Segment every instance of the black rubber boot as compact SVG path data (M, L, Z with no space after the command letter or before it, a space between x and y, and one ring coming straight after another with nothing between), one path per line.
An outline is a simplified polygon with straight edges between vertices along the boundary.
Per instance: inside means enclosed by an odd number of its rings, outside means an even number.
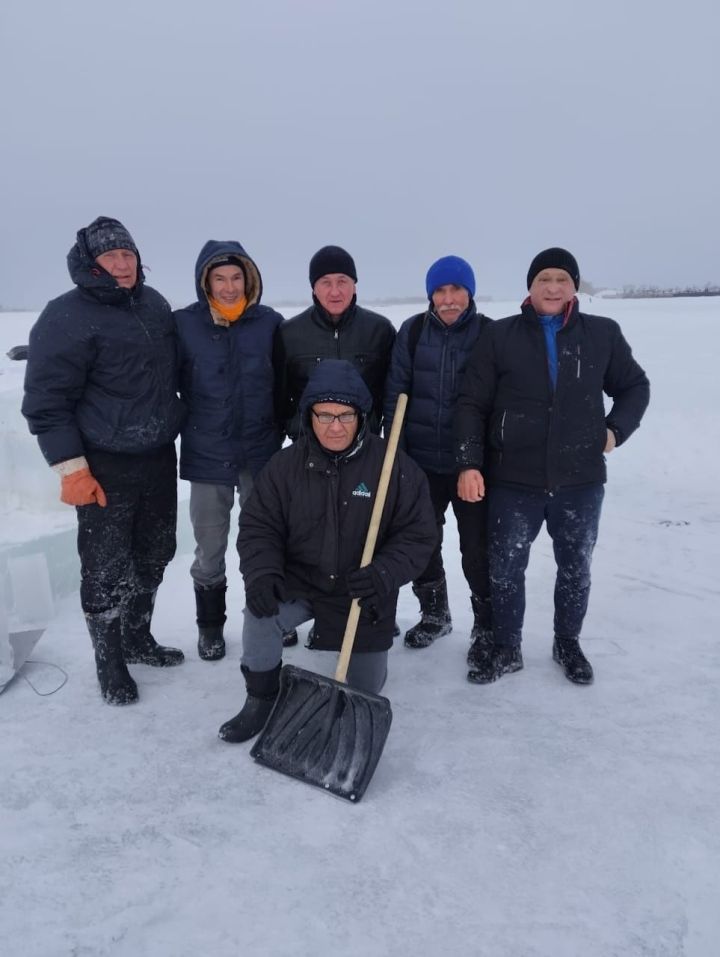
M491 649L493 638L491 623L491 605L489 599L472 594L471 601L474 614L474 622L470 637L471 643L467 657L467 664L471 669L476 667Z
M405 646L409 648L426 648L436 639L448 634L452 629L452 623L448 605L448 600L446 579L435 582L419 585L413 584L412 588L420 603L421 615L421 621L406 632L404 639Z
M578 638L561 639L555 638L553 646L553 659L561 665L568 680L574 683L587 685L592 683L594 679L593 668L583 653Z
M213 587L201 588L195 587L195 592L198 632L198 653L201 660L211 661L223 659L225 652L225 642L223 632L223 627L226 620L226 584Z
M129 673L121 649L121 631L119 610L115 609L108 612L84 615L95 653L96 670L102 696L107 703L115 705L126 705L138 700L137 685Z
M222 740L232 743L244 742L255 736L262 730L275 702L279 689L280 663L273 670L262 672L253 672L243 665L241 670L245 678L247 693L247 698L243 707L239 713L220 727L218 734Z
M520 646L499 646L491 643L489 647L470 668L466 679L472 683L484 684L494 682L503 675L521 670L523 666L523 661Z
M184 660L184 655L181 649L160 645L156 642L150 631L156 591L148 592L133 591L123 603L121 615L122 643L122 653L127 664L136 663L159 667L169 667L181 664Z

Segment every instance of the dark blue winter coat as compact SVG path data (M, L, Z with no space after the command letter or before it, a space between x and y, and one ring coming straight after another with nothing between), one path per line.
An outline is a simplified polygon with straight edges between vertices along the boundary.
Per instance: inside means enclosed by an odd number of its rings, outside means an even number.
M399 394L404 391L409 397L404 429L404 442L407 453L428 473L450 474L456 471L453 447L453 417L463 375L471 352L483 327L492 321L477 311L473 301L466 312L451 325L446 325L431 310L414 316L404 322L399 331L393 348L385 395L384 430L388 435ZM411 353L414 339L414 358Z
M177 394L177 340L170 306L158 292L144 285L144 274L138 261L138 281L132 290L121 288L108 272L96 265L85 244L85 230L81 230L67 258L70 275L77 287L47 304L31 330L22 411L49 465L82 456L89 450L137 454L161 447L176 439L185 412Z
M240 471L249 469L254 476L281 446L280 432L276 425L273 402L275 382L272 361L273 338L283 316L261 303L262 281L256 265L238 242L208 241L200 252L195 269L197 302L175 313L180 345L180 369L181 395L188 408L188 418L181 435L180 478L192 481L235 486ZM240 318L231 324L213 318L204 285L211 261L227 255L240 257L245 275L248 306Z

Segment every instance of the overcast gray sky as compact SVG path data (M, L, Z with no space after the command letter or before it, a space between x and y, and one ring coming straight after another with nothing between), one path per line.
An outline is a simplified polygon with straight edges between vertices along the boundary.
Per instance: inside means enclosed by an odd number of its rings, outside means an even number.
M529 260L543 247L562 244L576 254L583 275L595 284L651 283L661 285L720 282L718 227L720 216L720 4L715 0L608 0L592 4L577 0L334 0L214 0L210 3L158 0L43 2L4 0L0 14L0 79L3 145L0 234L0 305L35 309L70 286L64 259L78 229L100 214L119 217L131 231L150 270L147 280L178 305L194 298L193 269L199 249L207 239L239 239L262 269L266 301L310 297L306 266L314 250L327 243L343 244L357 260L359 299L424 294L424 274L433 259L451 252L469 259L475 269L479 293L521 298Z

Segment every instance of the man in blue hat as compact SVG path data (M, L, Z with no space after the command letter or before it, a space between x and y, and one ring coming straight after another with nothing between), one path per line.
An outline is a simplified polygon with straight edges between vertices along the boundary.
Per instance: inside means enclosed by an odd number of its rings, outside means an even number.
M420 603L421 620L405 634L404 643L407 648L424 648L451 631L452 626L442 554L443 527L448 506L452 505L458 528L463 572L470 589L474 619L469 660L473 660L491 636L487 544L486 504L482 501L468 503L458 497L452 426L456 403L468 360L482 330L491 320L477 311L474 299L476 287L473 270L467 260L449 254L433 263L426 275L427 309L403 322L394 345L385 396L385 429L392 421L398 396L402 391L410 395L404 432L405 450L421 467L427 476L437 525L438 540L428 565L413 582L413 590Z

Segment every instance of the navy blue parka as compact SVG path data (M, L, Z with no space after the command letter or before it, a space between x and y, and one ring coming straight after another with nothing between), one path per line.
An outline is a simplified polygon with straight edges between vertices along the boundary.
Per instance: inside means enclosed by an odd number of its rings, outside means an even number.
M177 394L177 339L170 306L159 293L144 284L144 273L138 256L138 280L132 289L121 288L113 277L97 264L87 248L85 229L81 229L68 256L68 269L76 288L49 302L31 329L22 410L47 462L52 465L83 456L89 451L139 454L170 444L177 435L185 413Z
M407 452L427 473L450 474L456 471L453 443L453 415L468 360L482 329L493 320L477 312L475 304L472 300L468 308L454 323L447 325L431 309L411 317L402 324L394 344L385 392L384 429L387 435L391 426L399 393L406 392L409 397L404 429L404 444Z
M180 373L181 395L188 408L188 417L181 438L180 477L191 481L225 485L236 485L240 471L248 469L254 476L281 446L281 436L276 424L273 404L275 380L272 361L273 341L283 316L261 303L262 281L256 264L238 242L210 240L203 246L194 269L198 301L175 313L180 345ZM206 290L207 275L212 262L229 255L240 258L245 276L247 306L240 318L230 323L212 314Z

